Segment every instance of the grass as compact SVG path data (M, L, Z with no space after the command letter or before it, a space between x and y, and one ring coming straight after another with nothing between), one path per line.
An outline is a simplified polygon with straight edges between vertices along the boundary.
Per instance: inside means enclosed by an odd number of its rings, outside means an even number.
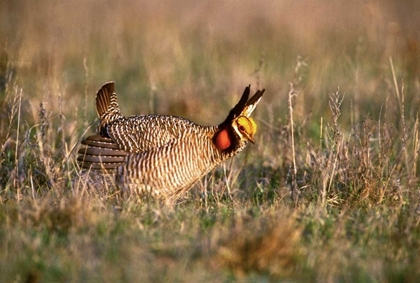
M317 1L228 1L197 2L193 1L125 1L124 5L97 1L56 3L41 1L2 1L0 8L0 282L21 282L95 281L102 282L273 282L415 282L420 275L419 180L419 142L420 40L417 2L340 1L326 5ZM200 181L176 207L169 207L151 201L124 200L112 190L88 189L80 182L74 153L83 134L94 132L94 94L103 82L115 80L123 114L156 113L181 115L203 124L216 124L222 121L246 85L267 90L254 116L259 126L256 143Z

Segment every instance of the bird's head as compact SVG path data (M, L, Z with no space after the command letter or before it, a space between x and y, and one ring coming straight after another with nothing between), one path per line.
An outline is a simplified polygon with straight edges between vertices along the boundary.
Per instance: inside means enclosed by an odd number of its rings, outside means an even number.
M261 99L265 89L259 90L249 99L250 90L250 86L246 87L241 99L238 103L229 113L229 114L223 123L219 125L219 131L215 134L214 142L217 148L221 150L227 150L231 149L235 150L238 148L242 147L249 142L254 143L254 136L257 130L257 126L254 120L250 117L252 113Z
M236 134L241 140L248 141L254 144L254 136L257 130L257 126L254 120L245 116L240 116L233 121L232 126L232 127Z

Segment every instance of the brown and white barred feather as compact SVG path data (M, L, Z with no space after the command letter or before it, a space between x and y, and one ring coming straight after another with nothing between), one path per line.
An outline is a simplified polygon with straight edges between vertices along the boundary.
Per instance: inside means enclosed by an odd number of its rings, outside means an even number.
M248 144L244 141L236 145L234 149L224 152L216 148L211 138L217 131L217 127L204 127L195 125L187 131L183 131L179 138L173 140L167 144L147 151L128 155L126 164L117 168L117 184L127 190L141 194L146 193L150 193L168 199L175 199L190 188L201 178L225 160L238 153Z
M253 142L253 135L257 129L254 121L249 117L262 97L264 90L258 91L249 99L250 87L246 88L240 101L229 113L224 122L217 126L202 126L181 117L160 115L141 115L129 117L124 117L120 112L115 91L114 84L111 82L104 85L98 92L96 98L97 113L100 119L96 134L88 137L81 143L87 147L80 149L78 160L84 169L100 169L115 174L116 184L125 191L134 192L141 195L145 194L167 199L174 200L194 185L198 180L224 161L242 151L249 141Z

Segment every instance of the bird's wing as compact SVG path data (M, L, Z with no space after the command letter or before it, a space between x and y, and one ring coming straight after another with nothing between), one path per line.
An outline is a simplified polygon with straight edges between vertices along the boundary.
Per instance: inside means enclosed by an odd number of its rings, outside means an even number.
M148 151L152 149L158 148L170 143L184 135L186 131L191 131L194 125L194 123L186 119L174 116L152 115L141 115L120 119L107 125L107 134L116 144L118 148L131 153L138 152Z

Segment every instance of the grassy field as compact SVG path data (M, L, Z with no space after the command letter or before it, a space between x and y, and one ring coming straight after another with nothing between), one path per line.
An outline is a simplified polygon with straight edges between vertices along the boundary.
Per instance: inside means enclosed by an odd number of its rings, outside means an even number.
M91 1L4 0L0 4L0 282L369 282L416 282L420 276L420 168L419 158L420 54L420 4L416 1L322 1L318 0L208 1ZM259 126L255 144L207 176L174 208L157 203L123 199L112 190L88 189L80 182L75 156L81 137L95 130L94 96L98 88L109 80L115 80L121 108L125 115L152 113L180 115L203 124L216 124L222 122L248 83L254 89L265 88L266 92L254 115Z

